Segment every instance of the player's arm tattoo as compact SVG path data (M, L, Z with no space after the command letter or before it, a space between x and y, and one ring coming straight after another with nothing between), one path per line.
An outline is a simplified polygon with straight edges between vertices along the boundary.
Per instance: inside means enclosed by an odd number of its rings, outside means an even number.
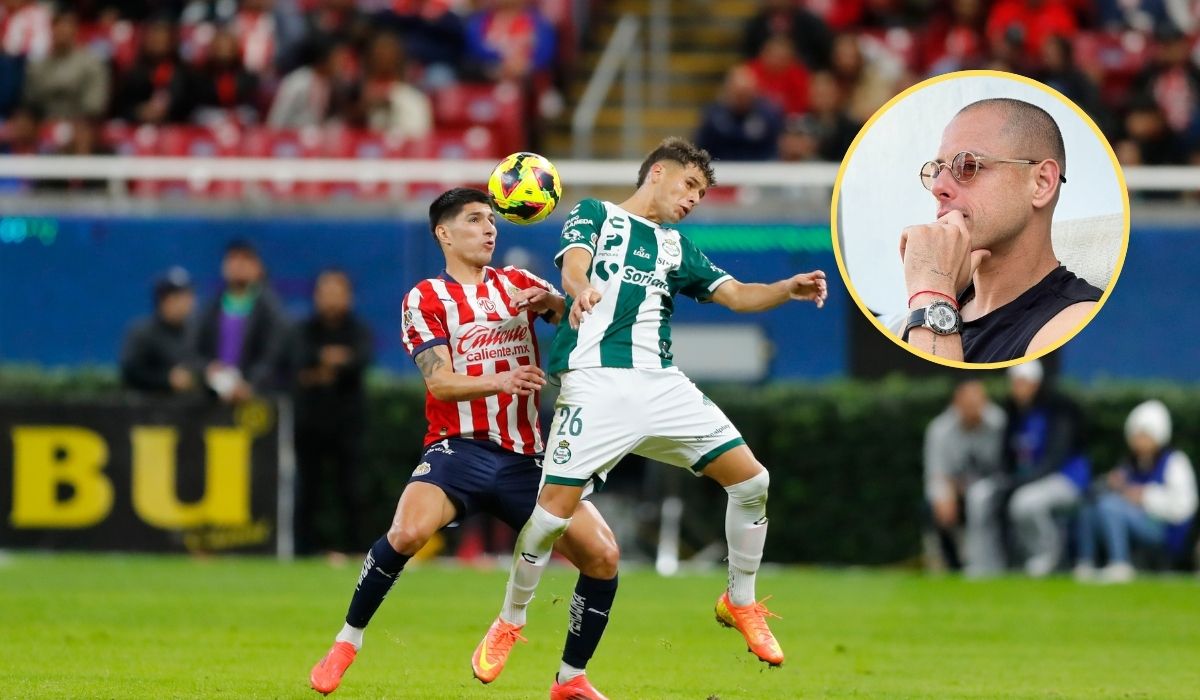
M445 364L444 360L432 349L422 352L416 356L416 362L424 378L428 379L439 369Z

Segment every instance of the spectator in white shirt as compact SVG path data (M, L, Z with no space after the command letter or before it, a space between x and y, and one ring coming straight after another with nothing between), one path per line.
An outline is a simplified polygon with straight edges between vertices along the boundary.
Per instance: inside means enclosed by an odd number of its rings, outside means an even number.
M1126 421L1125 432L1130 454L1127 460L1107 475L1104 490L1081 511L1079 519L1079 557L1075 571L1077 579L1119 583L1134 579L1135 570L1131 560L1131 547L1138 547L1157 552L1169 558L1179 556L1186 543L1197 509L1197 490L1194 470L1187 455L1171 447L1171 417L1164 403L1152 399L1135 407ZM1095 568L1096 541L1103 541L1108 561L1107 566L1097 572Z

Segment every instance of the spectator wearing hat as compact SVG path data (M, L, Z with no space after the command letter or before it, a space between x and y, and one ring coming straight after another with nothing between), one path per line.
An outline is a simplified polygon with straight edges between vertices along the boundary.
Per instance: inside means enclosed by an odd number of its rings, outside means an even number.
M187 271L180 267L172 267L154 283L153 294L156 312L151 316L137 321L126 334L121 359L122 382L126 387L139 391L160 394L184 394L198 389L198 359L188 343L187 324L195 305L195 298L191 281Z
M1051 388L1038 359L1009 368L1010 396L1005 405L1006 421L1002 445L1001 474L978 481L967 490L966 574L985 577L1004 570L1009 539L1016 550L1016 558L1030 576L1043 577L1056 570L1064 552L1066 528L1061 518L1077 507L1090 484L1090 463L1084 455L1079 406Z
M265 270L257 251L249 241L235 240L226 247L222 263L223 289L206 307L201 315L196 336L196 350L204 364L205 378L210 389L227 402L236 403L279 388L282 360L287 340L288 326L281 302L265 281Z
M1163 402L1152 400L1138 405L1129 415L1125 424L1125 436L1130 451L1125 460L1108 475L1092 501L1082 509L1078 521L1078 559L1075 571L1076 578L1084 581L1096 579L1110 583L1123 583L1134 579L1135 573L1130 550L1135 547L1170 561L1179 559L1184 554L1197 509L1197 489L1194 470L1187 455L1171 446L1171 415ZM1103 542L1108 565L1096 572L1096 541Z
M1011 497L1008 501L1008 514L1026 573L1036 577L1047 575L1056 569L1064 551L1065 529L1057 517L1076 508L1090 483L1090 464L1082 451L1081 413L1076 404L1057 392L1044 380L1041 363L1036 360L1009 369L1011 396L1006 406L1007 420L1004 446L1004 464L1010 479Z

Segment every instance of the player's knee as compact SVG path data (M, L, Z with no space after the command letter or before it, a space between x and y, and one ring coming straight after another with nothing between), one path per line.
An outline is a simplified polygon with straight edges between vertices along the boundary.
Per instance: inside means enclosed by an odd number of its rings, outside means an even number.
M610 540L606 540L599 543L589 551L588 560L580 570L591 578L605 580L611 579L617 576L620 556L620 550L616 543Z
M411 556L423 548L430 538L431 533L424 532L421 528L409 525L393 524L387 534L387 539L394 550L407 556Z
M752 507L766 506L767 497L770 480L768 471L764 469L751 478L725 488L731 501L739 506Z

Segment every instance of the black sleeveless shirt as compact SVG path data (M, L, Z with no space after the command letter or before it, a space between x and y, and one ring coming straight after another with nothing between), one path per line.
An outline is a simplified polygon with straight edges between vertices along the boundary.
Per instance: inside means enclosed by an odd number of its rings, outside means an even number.
M1039 282L1012 301L978 319L968 322L964 321L961 336L965 361L971 363L1000 362L1023 357L1033 337L1050 319L1069 306L1083 301L1099 301L1103 292L1060 265ZM973 282L959 297L960 308L975 296Z

